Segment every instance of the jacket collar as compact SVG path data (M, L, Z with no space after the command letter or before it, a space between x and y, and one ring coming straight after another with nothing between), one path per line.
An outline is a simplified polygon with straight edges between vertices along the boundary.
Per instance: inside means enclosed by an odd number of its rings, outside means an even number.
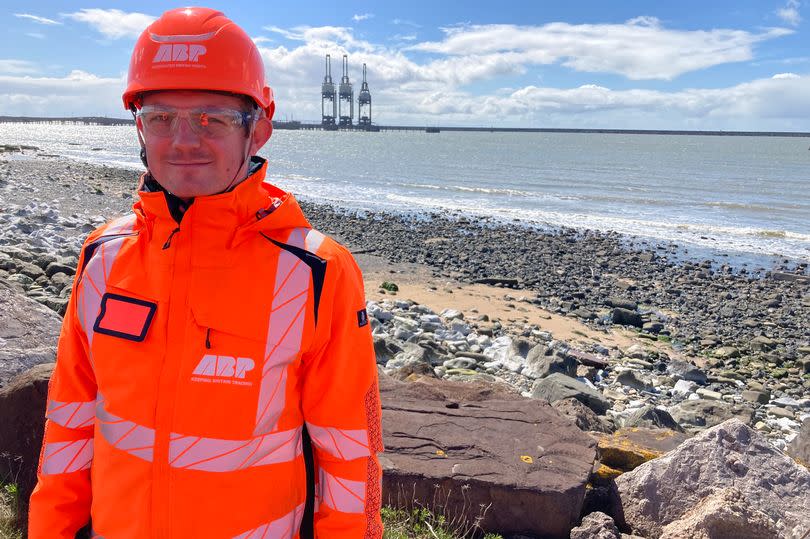
M265 181L268 161L254 156L251 161L251 174L228 192L209 196L197 197L185 210L181 210L179 220L177 206L179 199L166 191L145 173L141 178L139 194L140 200L134 204L133 209L140 220L144 223L151 234L157 234L159 239L166 233L178 228L204 233L212 240L220 238L229 244L243 236L240 232L261 231L277 237L273 230L300 227L312 228L292 195Z

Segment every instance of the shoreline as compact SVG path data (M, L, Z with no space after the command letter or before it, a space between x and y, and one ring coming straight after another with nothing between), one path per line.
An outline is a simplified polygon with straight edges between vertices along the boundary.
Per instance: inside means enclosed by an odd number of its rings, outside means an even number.
M670 250L629 246L624 235L562 229L549 233L514 224L487 222L435 212L410 216L379 212L364 213L301 200L301 205L314 227L352 248L364 273L369 311L375 331L375 344L388 351L377 356L382 370L401 379L417 373L449 379L503 381L529 397L537 380L525 352L540 345L580 366L568 374L599 389L612 404L610 418L615 426L625 426L628 415L646 406L664 407L693 430L702 430L699 419L747 411L750 424L767 433L781 449L795 436L802 420L810 415L810 278L794 273L735 271L718 261L678 262ZM95 227L130 210L138 174L130 170L52 159L0 160L0 281L56 311L65 307L81 241ZM685 402L711 408L678 411ZM457 327L478 339L459 338ZM381 285L392 282L400 289L393 293ZM693 385L675 390L676 380ZM414 354L413 346L433 352Z
M294 193L299 203L308 204L314 207L326 207L335 214L350 216L376 215L381 214L412 220L429 220L437 217L448 220L473 221L481 227L513 227L525 229L527 233L554 235L560 233L590 235L601 235L618 238L624 248L633 251L651 251L663 254L678 264L687 263L702 264L709 260L714 270L726 265L735 273L740 272L762 276L773 271L796 273L810 276L810 250L807 258L792 254L717 247L696 243L686 238L674 238L583 226L571 226L544 221L537 221L496 214L466 213L460 209L426 206L414 208L387 206L371 207L361 204L344 203L326 198L322 199L303 193ZM111 164L62 155L44 153L35 146L21 146L19 151L8 145L0 144L0 160L24 161L31 160L42 162L61 163L66 161L76 166L97 167L107 171L113 171L116 176L129 174L135 178L143 172L140 165L129 167L117 163ZM703 240L718 241L708 234ZM25 154L32 150L34 154Z
M535 295L529 301L559 314L570 315L598 326L610 326L603 311L611 297L623 296L666 326L652 335L671 335L676 343L684 340L668 332L671 321L677 331L681 318L687 319L686 333L718 333L722 339L749 340L764 330L763 323L740 325L745 320L785 312L797 334L788 336L783 324L772 328L776 338L788 338L787 349L795 353L797 347L810 341L810 326L800 333L802 316L810 320L810 310L804 301L810 301L810 264L786 259L770 268L737 267L722 259L689 258L680 245L617 233L567 227L542 228L527 222L508 222L497 217L468 217L452 211L408 210L397 212L362 210L309 199L305 194L298 201L313 226L346 244L354 253L379 255L393 265L408 263L426 266L433 275L467 283L489 282ZM128 212L136 196L137 171L70 160L35 157L1 162L10 171L0 173L0 195L9 204L36 206L54 201L58 208L47 208L45 212L91 216L95 225ZM706 287L725 290L722 301L748 299L745 306L723 314L731 323L701 327L699 318L711 319L702 289ZM18 176L44 179L42 186L24 185L21 191L3 189L4 180ZM77 248L90 228L86 223L72 238ZM697 309L706 316L690 316L687 311ZM697 353L701 348L692 346L689 351Z

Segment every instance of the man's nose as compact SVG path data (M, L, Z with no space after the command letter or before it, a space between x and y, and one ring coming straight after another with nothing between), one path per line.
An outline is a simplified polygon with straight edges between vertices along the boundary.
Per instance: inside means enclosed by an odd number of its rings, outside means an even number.
M188 118L181 115L175 120L175 124L173 127L172 140L174 147L195 147L200 145L200 137L193 129Z

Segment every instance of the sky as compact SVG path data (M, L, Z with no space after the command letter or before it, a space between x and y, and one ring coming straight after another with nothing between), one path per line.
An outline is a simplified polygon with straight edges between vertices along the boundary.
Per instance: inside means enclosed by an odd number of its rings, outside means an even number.
M367 64L373 122L382 125L454 125L508 127L810 131L810 0L681 0L677 2L606 1L418 0L391 2L312 0L251 2L234 0L207 4L226 13L254 39L264 59L267 78L276 95L276 118L320 122L324 56L331 54L333 80L340 77L342 54L348 55L350 78L359 92L363 62ZM180 4L160 2L10 1L0 5L0 115L53 116L128 116L120 101L135 39L154 18Z

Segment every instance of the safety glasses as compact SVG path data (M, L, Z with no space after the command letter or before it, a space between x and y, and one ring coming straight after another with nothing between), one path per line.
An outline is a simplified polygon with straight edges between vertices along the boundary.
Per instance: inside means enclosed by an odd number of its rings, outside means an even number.
M160 137L168 137L173 135L176 131L180 118L185 118L194 132L201 136L209 138L224 138L241 128L248 125L255 117L255 112L246 112L232 109L210 108L192 109L177 109L158 106L144 106L136 112L136 117L140 119L144 131L148 134Z

